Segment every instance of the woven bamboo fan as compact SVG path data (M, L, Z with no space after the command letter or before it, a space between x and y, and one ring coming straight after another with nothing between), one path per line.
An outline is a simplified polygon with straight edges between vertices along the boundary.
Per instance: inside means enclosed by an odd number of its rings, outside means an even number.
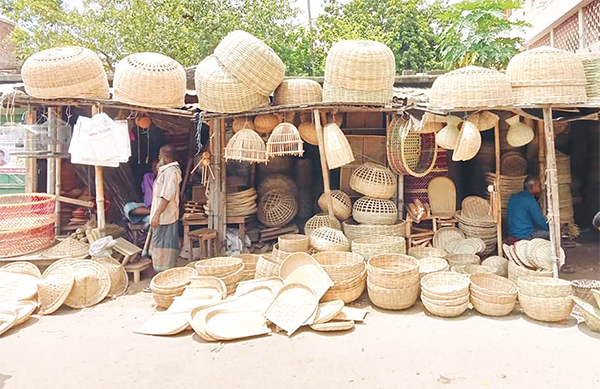
M436 177L430 181L427 188L427 192L432 215L440 217L452 217L456 210L456 187L453 181L447 177Z
M398 210L395 203L393 201L368 197L364 196L356 201L353 206L353 217L358 223L381 225L391 225L396 223L398 218Z
M271 134L267 142L267 157L268 159L281 156L302 156L304 152L303 143L297 128L292 123L282 123L277 125Z
M325 148L325 153L328 167L330 170L335 169L353 162L355 159L350 144L338 125L334 123L329 123L323 128Z
M466 161L475 157L481 146L482 141L480 132L474 124L468 121L463 123L457 145L453 153L452 160L455 161Z
M308 79L289 79L282 81L275 91L273 101L275 105L288 105L307 104L317 102L321 102L323 98L323 93L321 85L316 81Z
M27 94L33 97L43 99L66 98L88 98L109 99L109 84L101 61L97 54L90 50L82 47L71 46L50 49L39 52L28 58L22 66L21 73Z
M161 54L148 52L131 54L120 61L115 70L113 85L113 98L117 101L140 106L159 108L166 108L181 107L185 104L184 100L187 80L185 70L181 64L169 57Z
M265 96L269 96L283 80L285 73L285 65L279 57L269 46L259 39L244 31L236 30L228 34L215 49L214 54L218 59L227 69L232 74L249 88L255 92Z
M481 131L489 130L495 126L499 121L499 116L491 112L487 111L481 111L483 112L478 112L469 116L466 120L472 123Z
M258 162L265 163L267 162L266 149L266 145L260 136L254 131L250 129L242 129L231 138L224 149L224 157L227 162L229 160L244 161L252 163Z
M318 228L323 227L327 227L334 228L340 230L342 229L341 223L336 219L333 223L328 214L322 213L321 214L317 214L310 218L305 224L304 229L305 235L310 236L312 232Z
M328 227L320 227L311 232L310 237L310 241L311 247L318 251L350 251L350 243L343 233L342 231Z
M336 218L343 221L348 219L351 215L352 210L351 205L351 200L349 196L344 192L340 190L334 190L330 192L331 194L333 206L333 211ZM318 205L324 212L328 212L328 207L325 194L324 192L318 199Z
M525 124L520 122L520 116L518 115L513 116L513 117L506 119L506 123L510 125L508 132L506 136L507 141L511 146L515 147L519 147L524 146L531 142L535 136L532 128Z
M430 95L430 104L432 107L457 108L469 108L512 105L514 101L510 83L507 76L497 71L474 66L468 66L463 68L452 71L437 78L433 84Z
M441 147L448 150L453 150L456 146L458 142L460 133L458 128L458 124L463 120L455 116L449 116L448 119L447 125L442 128L435 136L436 144Z
M280 124L280 120L278 116L273 114L262 114L256 116L254 120L254 125L257 132L260 133L267 134L274 130L275 127Z
M211 55L202 60L196 69L195 76L195 86L198 98L198 104L201 109L214 112L231 113L245 112L258 107L269 105L269 98L254 91L245 85L223 66L215 56Z
M236 133L245 128L253 130L255 130L255 127L252 119L245 116L243 117L237 117L233 119L232 126L233 132Z
M596 53L586 53L584 54L578 54L578 56L581 60L583 65L586 79L586 94L589 102L600 102L600 54Z
M280 227L285 225L292 221L297 212L297 204L293 195L289 192L276 189L268 192L262 197L258 205L258 210L257 215L260 222L268 227Z
M351 176L349 184L353 190L369 197L384 199L388 199L394 196L397 190L397 179L389 169L382 165L370 162L366 162L354 170Z
M432 133L430 132L436 133L440 131L444 126L444 124L447 120L447 118L442 116L433 114L428 112L424 113L419 125L418 131L422 133Z
M414 177L422 177L430 173L435 165L437 154L437 150L435 138L435 134L431 133L418 133L415 128L412 120L406 120L398 115L389 125L387 129L387 156L390 167L395 173L405 175L410 175Z

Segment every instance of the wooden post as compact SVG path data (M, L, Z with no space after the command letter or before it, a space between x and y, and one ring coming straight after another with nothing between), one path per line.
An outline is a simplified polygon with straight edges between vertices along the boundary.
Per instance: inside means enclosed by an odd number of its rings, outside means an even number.
M209 203L211 214L209 220L209 227L217 231L217 246L218 252L214 255L219 255L222 245L226 238L226 205L223 196L225 192L226 180L226 169L223 168L223 157L222 153L224 141L224 131L223 120L214 119L210 128L210 137L211 165L215 176L209 179L209 188L210 192Z
M560 216L558 186L556 161L552 112L551 107L544 107L543 111L546 152L546 187L548 214L547 215L549 226L551 245L551 251L553 262L553 269L554 277L558 279L558 266L561 244Z
M55 158L54 156L55 172L55 185L54 194L58 196L61 194L61 178L62 156L61 158L62 150L62 146L60 143L61 135L65 130L62 126L60 127L58 126L59 120L62 116L62 107L56 108L57 112L55 112L56 116L57 125L55 131L56 134L54 142L54 150ZM61 205L60 201L55 201L55 208L56 219L55 228L55 234L60 236L61 226L61 219L60 217Z
M314 110L314 122L318 140L318 144L321 166L324 189L325 198L327 205L328 209L328 213L331 225L337 225L337 219L334 214L333 209L333 203L331 195L330 182L329 171L326 159L324 147L324 140L323 129L321 125L319 110Z
M48 126L48 136L49 143L47 147L49 154L47 158L47 171L46 190L48 194L54 194L55 188L55 158L52 156L55 152L55 143L57 138L56 133L56 108L50 107L48 110L47 122Z
M501 165L500 152L501 154L500 145L500 137L499 124L497 121L494 128L495 150L496 176L494 185L494 189L497 193L496 199L498 200L497 209L498 216L497 227L497 246L499 256L503 256L503 252L502 247L503 247L502 224L502 202L500 196L500 181L501 171L500 167ZM492 193L490 197L491 197L495 194Z
M106 225L105 218L105 201L104 192L103 171L101 166L94 166L95 176L96 207L97 215L97 226L100 232L101 237L105 237L105 229ZM92 116L99 113L99 107L93 104L92 109Z
M26 157L26 173L25 192L30 193L37 192L37 181L38 177L37 166L37 159L34 157ZM35 110L29 110L26 115L26 124L30 125L34 125L37 121L37 115Z

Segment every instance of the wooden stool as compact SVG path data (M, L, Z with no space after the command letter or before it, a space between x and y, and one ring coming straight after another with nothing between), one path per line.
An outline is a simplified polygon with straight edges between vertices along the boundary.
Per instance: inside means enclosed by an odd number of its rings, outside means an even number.
M200 255L199 259L205 258L210 258L218 253L217 240L218 235L216 230L208 228L203 228L191 231L188 234L190 254L190 262L194 260L193 255L194 240L197 240L199 243L200 251ZM205 244L206 242L206 257L204 255L204 250Z
M133 274L133 282L136 283L140 282L141 278L141 272L152 266L152 260L147 258L140 260L137 262L125 265L124 267L127 272Z
M420 223L415 223L412 219L410 215L407 215L405 223L407 247L407 249L416 246L425 246L429 245L432 241L436 231L437 231L437 222L435 217L428 217L420 221L431 221L432 225L431 228L418 226Z

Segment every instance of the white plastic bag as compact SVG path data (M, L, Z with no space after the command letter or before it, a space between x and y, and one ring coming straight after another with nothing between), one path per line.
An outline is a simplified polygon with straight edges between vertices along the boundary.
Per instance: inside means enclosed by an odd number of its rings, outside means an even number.
M112 248L117 242L110 236L106 236L108 237L101 238L97 240L90 245L89 252L92 257L110 257L112 253Z

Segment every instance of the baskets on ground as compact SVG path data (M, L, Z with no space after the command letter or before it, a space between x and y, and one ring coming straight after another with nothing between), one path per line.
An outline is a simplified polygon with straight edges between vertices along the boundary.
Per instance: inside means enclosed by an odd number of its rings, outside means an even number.
M344 192L340 190L332 190L330 193L332 200L333 208L333 212L337 219L342 220L346 220L350 217L352 212L351 201L350 197ZM318 205L324 212L328 212L328 206L325 193L323 193L318 200Z
M131 54L119 62L115 70L113 85L113 98L118 101L135 105L157 108L176 108L181 107L185 104L184 100L186 92L187 79L185 70L182 65L170 57L156 53L145 52Z
M480 259L478 255L472 254L454 254L447 256L448 264L449 262L450 267L460 266L473 265L480 265Z
M97 54L87 48L70 46L48 49L37 53L28 58L22 66L21 73L27 94L33 97L43 99L70 98L88 98L109 99L109 84L101 61Z
M573 294L579 298L585 301L598 308L599 302L595 301L595 300L592 294L592 290L600 290L600 280L583 279L580 279L572 281L572 286Z
M361 295L364 290L366 283L366 265L363 257L355 253L336 251L319 252L314 255L315 260L320 264L334 283L334 285L326 292L320 301L326 301L341 300L347 303L354 301Z
M274 105L294 105L321 102L323 98L323 93L321 85L316 81L308 79L288 79L282 81L275 91L273 101Z
M330 170L335 169L353 162L355 159L352 149L346 137L336 123L328 123L323 128L323 135L325 147L325 153L328 167Z
M390 168L397 174L408 175L415 177L423 177L430 173L435 166L437 155L437 148L435 138L435 133L420 133L412 121L397 115L388 126L387 131L387 157Z
M573 293L571 282L555 278L532 276L527 276L523 277L518 277L517 284L520 292L531 297L544 298L566 297L572 295Z
M196 68L195 77L195 86L198 98L198 104L201 109L214 112L231 113L245 112L258 107L268 105L269 98L258 93L245 85L223 66L216 56L212 55L202 60Z
M449 268L448 262L444 258L429 257L425 257L427 258L422 258L418 260L419 266L419 275L420 279L426 275L436 272L447 271Z
M493 316L504 316L513 311L518 295L517 285L513 282L497 275L491 274L475 274L470 276L470 288L471 302L476 310L484 315Z
M441 249L430 247L413 247L408 250L408 255L409 255L417 259L420 259L429 257L433 257L446 259L448 257L448 253Z
M510 80L516 104L554 103L558 104L581 103L587 101L585 85L586 81L584 69L581 60L574 54L566 51L548 47L541 47L525 51L513 57L508 65L506 74Z
M519 291L519 300L521 308L526 315L533 319L546 322L555 322L565 320L571 314L573 307L573 299L572 295L561 297L532 297Z
M405 237L406 234L405 223L401 222L397 224L386 225L364 224L357 224L352 220L347 220L342 223L344 232L350 241L366 236L398 236Z
M520 277L533 276L550 277L554 276L553 275L552 271L544 270L532 270L522 266L519 266L512 262L509 262L508 267L508 277L512 282L517 282Z
M266 145L260 136L254 131L248 128L244 128L237 132L233 136L228 142L224 150L224 157L226 161L233 160L254 163L258 162L263 163L267 163Z
M232 294L236 289L239 282L242 281L246 274L244 272L244 263L241 258L233 257L215 257L209 259L197 261L195 265L195 268L199 276L212 276L221 279L225 285L227 290L227 294Z
M408 308L415 304L419 291L419 274L418 263L414 258L400 254L381 254L370 258L367 265L367 285L369 297L373 304L384 309L399 310Z
M254 279L257 265L260 255L256 254L237 254L239 255L234 255L234 257L242 259L244 266L244 274L243 279L244 281Z
M596 53L583 53L577 55L582 62L586 79L586 93L588 102L600 102L600 54Z
M496 275L497 274L504 277L508 277L508 260L500 256L491 256L482 261L482 265L494 267L497 269Z
M281 227L292 221L297 212L297 203L292 193L285 191L276 189L268 192L261 198L258 207L257 217L261 223L268 227Z
M389 200L378 199L365 196L358 199L354 204L352 213L354 220L360 223L380 225L391 225L396 223L398 219L398 210L395 203Z
M287 234L278 237L279 248L283 251L292 253L299 252L307 252L309 248L309 240L308 236L299 234Z
M338 219L332 220L329 215L324 213L320 213L313 216L305 223L304 230L305 235L310 236L312 232L318 228L323 227L327 227L334 228L339 230L343 229Z
M585 322L591 330L596 332L600 332L600 309L595 308L594 306L579 298L575 296L573 298L577 309L581 312Z
M497 272L497 268L489 266L478 265L472 264L474 265L469 265L455 266L451 268L451 271L461 274L469 275L478 274L494 274L498 275Z
M469 279L467 276L452 272L437 272L429 274L423 277L420 282L421 288L421 299L427 311L435 315L443 317L454 317L459 316L467 310L469 302Z
M397 190L397 179L389 169L382 165L370 162L366 162L354 170L350 178L349 185L353 190L366 196L381 199L388 199L394 196Z
M261 254L257 260L255 276L256 279L274 276L279 276L279 270L281 265L281 261L276 260L272 255Z
M297 128L292 123L282 123L277 125L269 137L267 144L267 158L270 159L274 157L289 156L302 156L304 152L303 143Z
M514 100L510 82L507 76L495 70L472 66L468 66L447 73L437 78L433 84L430 95L430 106L440 108L469 108L512 105Z
M318 251L350 251L350 243L341 230L328 227L321 227L311 231L309 238L311 247Z
M367 261L373 256L381 254L406 254L406 247L405 238L397 236L365 236L367 237L362 237L352 240L351 245L352 252L359 254Z
M283 80L285 73L285 65L275 52L267 45L262 41L245 31L237 30L228 34L219 44L215 49L214 54L218 59L227 69L232 74L251 90L263 96L269 96Z

